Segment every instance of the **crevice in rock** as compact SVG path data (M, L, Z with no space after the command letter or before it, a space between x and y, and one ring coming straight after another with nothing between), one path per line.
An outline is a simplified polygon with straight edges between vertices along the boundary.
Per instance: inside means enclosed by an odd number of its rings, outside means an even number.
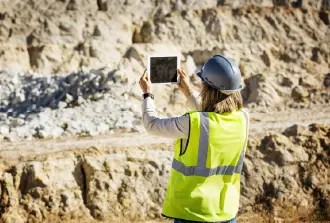
M28 47L27 49L29 57L29 63L31 68L33 69L37 68L37 56L39 51L40 51L39 47Z
M44 188L46 187L45 183L37 177L36 176L35 170L33 166L31 165L26 165L23 169L20 179L19 189L22 196L24 196L29 193L30 190L37 187Z
M152 37L154 30L154 26L152 22L148 21L144 21L143 24L140 29L135 29L134 34L133 32L132 40L133 44L136 43L151 43L152 41Z
M6 17L6 12L2 13L0 13L0 20L4 20Z
M107 11L108 10L108 6L106 1L104 0L97 0L97 2L98 10L103 11Z
M0 216L2 216L6 211L8 206L9 207L10 205L9 200L8 191L6 187L5 182L1 180L0 183Z
M75 179L75 180L80 188L83 201L84 204L87 208L87 186L88 182L87 181L86 172L84 168L83 161L80 161L76 167L73 174Z
M93 206L90 204L88 199L89 187L90 176L88 176L88 174L87 167L88 169L87 163L83 160L81 160L76 167L73 173L75 179L79 187L80 187L81 193L82 198L84 206L90 211L90 215L94 218L93 211Z
M225 0L218 0L217 3L217 7L224 6L225 4Z
M80 168L82 178L82 182L81 186L82 196L84 203L84 204L87 208L88 205L87 204L87 192L88 194L87 187L87 182L86 173L83 165L81 165Z
M34 69L38 67L38 63L37 60L41 51L43 50L44 46L34 46L32 45L35 38L33 34L30 34L26 39L27 49L29 57L29 63L31 68Z
M291 6L295 8L301 8L302 6L303 1L302 0L298 0L296 1L291 3Z
M318 218L319 219L324 221L328 221L330 220L330 216L329 212L330 208L330 200L329 198L323 190L319 188L317 188L313 190L314 201L318 206L318 208L316 208L316 215Z
M26 170L26 168L24 168L21 174L19 188L20 192L22 196L26 194L27 189L28 185L27 186L28 182L28 174Z
M325 11L321 11L320 13L319 11L319 17L323 22L325 25L330 25L330 13L329 13Z

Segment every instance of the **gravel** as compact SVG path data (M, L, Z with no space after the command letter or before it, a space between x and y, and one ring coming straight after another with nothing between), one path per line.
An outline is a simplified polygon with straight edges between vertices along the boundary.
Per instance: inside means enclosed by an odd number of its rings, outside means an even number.
M114 133L115 131L125 129L126 132L143 132L139 102L137 98L128 94L129 86L136 83L129 82L127 76L124 75L125 71L117 71L97 70L85 71L81 70L64 76L45 76L35 73L8 73L1 70L0 77L0 135L9 141L16 140L17 138L30 140L34 138L54 138L72 136L76 135L81 136L94 136L99 134Z

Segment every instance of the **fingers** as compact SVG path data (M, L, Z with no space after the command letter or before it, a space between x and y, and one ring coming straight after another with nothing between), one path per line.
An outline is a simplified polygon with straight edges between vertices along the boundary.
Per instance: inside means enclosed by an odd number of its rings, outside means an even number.
M150 80L150 76L148 72L146 72L146 80L149 81Z
M180 69L177 69L179 76L183 77L182 76L182 73Z
M185 70L179 69L178 68L178 72L181 77L186 77L187 76L185 72L183 71Z
M147 69L145 69L143 74L140 79L139 81L140 85L142 81L149 80L148 76Z
M147 75L147 69L145 69L141 79L145 79Z
M181 78L183 78L184 77L182 72L181 69L178 69L178 73Z
M150 77L147 71L147 69L145 69L144 74L143 72L142 79L143 79L147 81L149 81Z
M183 69L180 69L181 71L184 75L184 76L188 76L187 75Z

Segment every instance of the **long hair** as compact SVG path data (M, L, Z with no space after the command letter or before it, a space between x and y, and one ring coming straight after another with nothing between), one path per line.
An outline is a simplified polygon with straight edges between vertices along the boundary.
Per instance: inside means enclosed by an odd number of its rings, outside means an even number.
M232 112L240 110L243 106L243 102L242 97L239 91L236 92L229 95L223 93L219 90L211 87L204 83L203 84L201 94L201 111L206 112L215 112L221 114L227 112Z

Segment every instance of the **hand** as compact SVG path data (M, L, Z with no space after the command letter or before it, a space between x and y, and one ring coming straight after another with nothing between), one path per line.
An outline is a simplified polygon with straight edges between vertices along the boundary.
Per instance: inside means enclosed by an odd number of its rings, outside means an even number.
M188 99L191 94L192 94L192 90L190 86L190 83L188 75L186 74L184 70L180 69L178 69L178 73L180 77L180 83L178 85L179 89L180 89L187 99Z
M143 74L139 81L140 87L143 93L152 93L151 90L151 83L148 73L146 71L148 70L146 69Z

